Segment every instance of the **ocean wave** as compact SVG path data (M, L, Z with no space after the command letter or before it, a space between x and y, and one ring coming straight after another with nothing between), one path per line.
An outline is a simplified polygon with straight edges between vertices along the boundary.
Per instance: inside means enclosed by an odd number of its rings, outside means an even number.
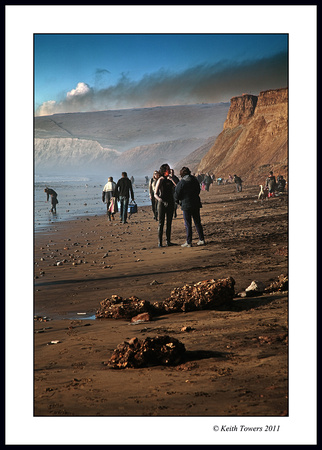
M71 175L72 176L66 175L52 176L48 175L44 176L40 175L35 175L35 182L38 183L51 183L76 182L89 182L91 178L81 176L77 176Z

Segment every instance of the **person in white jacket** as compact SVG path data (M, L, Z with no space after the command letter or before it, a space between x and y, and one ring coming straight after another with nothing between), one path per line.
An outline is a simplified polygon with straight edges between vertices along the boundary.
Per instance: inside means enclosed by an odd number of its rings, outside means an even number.
M107 206L107 213L109 221L114 220L114 215L118 210L117 206L117 202L115 198L115 192L116 184L113 180L113 177L109 177L107 182L104 187L102 193L102 200Z
M155 193L155 189L157 181L160 177L160 172L157 170L155 170L152 177L149 182L149 194L154 218L157 222L158 218L158 211L157 206L158 202L154 195Z

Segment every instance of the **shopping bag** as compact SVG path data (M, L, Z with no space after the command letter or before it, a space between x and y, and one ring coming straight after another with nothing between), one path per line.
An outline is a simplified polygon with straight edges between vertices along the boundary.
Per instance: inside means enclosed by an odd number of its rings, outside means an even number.
M128 206L128 213L131 214L137 213L138 209L137 210L137 205L135 201L131 201Z

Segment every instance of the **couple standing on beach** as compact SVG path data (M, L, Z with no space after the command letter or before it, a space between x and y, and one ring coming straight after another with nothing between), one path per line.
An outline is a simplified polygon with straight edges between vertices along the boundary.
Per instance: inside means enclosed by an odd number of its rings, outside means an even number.
M116 184L113 180L113 177L109 177L107 182L103 189L102 196L102 201L107 204L107 212L109 220L114 220L114 214L118 211L118 207L117 202L120 201L120 220L123 224L127 223L127 214L130 195L133 202L134 200L134 194L131 180L127 177L127 172L122 172L122 175Z
M202 207L200 199L200 185L196 177L192 175L188 167L183 167L180 171L181 180L179 181L174 175L173 171L168 164L162 164L159 171L160 175L156 183L154 191L154 198L158 201L157 208L159 224L158 229L158 246L163 247L163 233L165 220L166 218L166 245L171 246L176 245L171 242L171 233L172 221L176 204L181 204L186 232L186 241L181 247L192 247L192 219L193 219L199 238L197 245L205 245L203 229L200 216L200 208Z

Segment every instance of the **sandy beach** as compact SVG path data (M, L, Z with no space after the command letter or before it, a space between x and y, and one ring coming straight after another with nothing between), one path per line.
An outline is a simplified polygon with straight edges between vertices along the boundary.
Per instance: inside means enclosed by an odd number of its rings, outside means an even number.
M253 280L261 281L267 287L282 274L288 275L288 194L258 202L258 186L243 186L243 192L237 194L235 185L211 186L210 192L201 192L202 205L201 214L206 240L204 247L181 248L181 244L186 241L181 209L172 224L172 240L176 246L157 248L157 225L149 206L142 207L129 219L128 224L120 224L118 213L114 221L109 222L106 215L83 217L78 220L57 223L47 230L34 235L34 416L288 416L288 291L266 293L249 298L240 296ZM101 301L115 294L125 298L135 296L153 303L165 300L174 288L204 280L231 277L235 280L235 298L230 309L167 314L145 323L131 324L129 320L93 319ZM107 362L118 345L134 337L142 338L166 335L179 339L186 347L185 360L178 365L115 370L109 367ZM198 240L194 230L193 244Z

